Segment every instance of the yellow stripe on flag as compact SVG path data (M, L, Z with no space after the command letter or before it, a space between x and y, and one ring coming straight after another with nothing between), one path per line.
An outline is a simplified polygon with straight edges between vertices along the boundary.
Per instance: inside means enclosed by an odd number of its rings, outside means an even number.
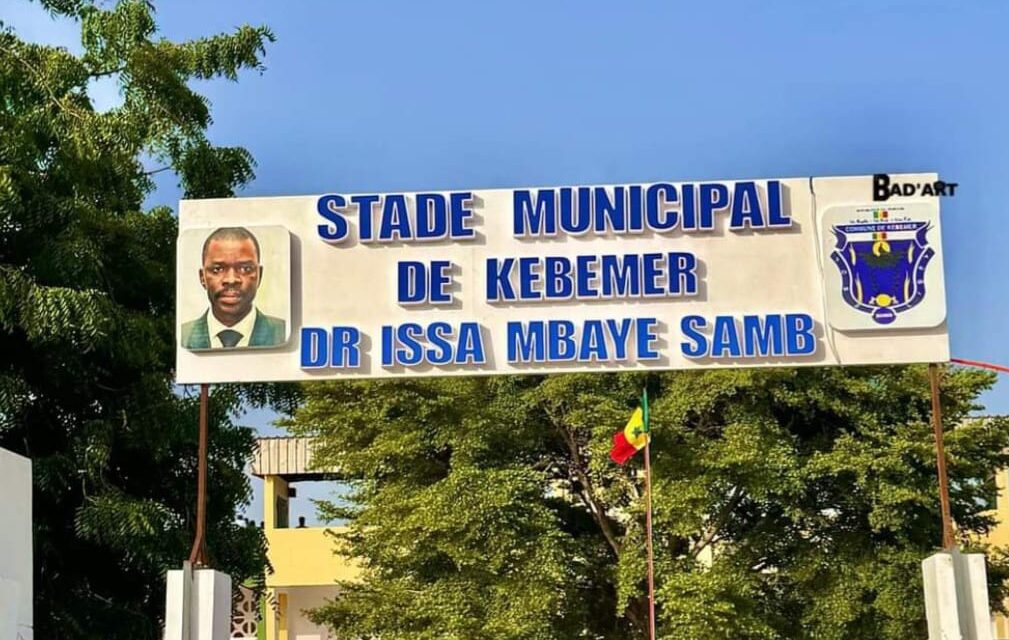
M634 412L625 426L624 433L627 442L637 449L641 449L646 445L648 437L644 424L642 407L638 407Z

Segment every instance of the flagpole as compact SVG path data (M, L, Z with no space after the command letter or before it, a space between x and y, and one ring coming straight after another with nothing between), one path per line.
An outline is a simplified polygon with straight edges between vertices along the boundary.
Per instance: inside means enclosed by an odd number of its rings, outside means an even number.
M655 640L656 636L654 569L653 540L652 511L652 492L650 454L650 418L648 404L647 388L642 393L643 419L646 435L646 443L644 449L645 465L646 509L646 537L648 577L649 609L649 640Z
M646 523L648 574L649 606L649 640L655 640L655 596L654 573L652 517L652 497L650 455L650 442L645 445L644 457L645 462L646 506Z

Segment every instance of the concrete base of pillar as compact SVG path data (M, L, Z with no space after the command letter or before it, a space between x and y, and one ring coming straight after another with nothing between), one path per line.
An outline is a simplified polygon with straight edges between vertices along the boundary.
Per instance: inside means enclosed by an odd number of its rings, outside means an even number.
M167 578L165 628L164 640L228 640L230 636L232 611L232 583L229 575L208 569L185 569L168 571Z
M985 559L984 554L963 554L956 550L934 554L922 562L926 610L930 640L992 640L992 626L989 607Z
M0 578L0 640L18 640L18 618L21 588L18 582Z
M33 640L33 629L25 623L23 616L19 614L19 603L23 605L24 590L19 582L9 579L0 578L0 640Z
M0 640L30 640L33 636L33 580L32 503L32 473L30 460L0 448L0 543Z

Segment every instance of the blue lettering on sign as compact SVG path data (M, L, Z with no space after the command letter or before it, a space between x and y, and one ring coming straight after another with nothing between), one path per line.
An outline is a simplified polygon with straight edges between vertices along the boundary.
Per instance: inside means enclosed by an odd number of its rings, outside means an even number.
M576 359L575 330L573 322L564 320L550 321L547 326L547 341L548 351L547 360L551 362L557 362L570 361Z
M707 323L703 317L694 315L686 315L681 320L681 332L683 336L688 342L681 343L681 353L688 358L701 358L707 356L707 340L705 335L701 332Z
M593 222L591 212L591 190L586 187L580 187L576 190L569 188L563 188L559 190L560 200L560 218L559 227L566 235L577 236L586 233L590 228Z
M379 234L379 240L384 242L391 241L408 240L413 238L405 195L394 194L385 196L382 209L381 224Z
M780 181L773 180L766 183L766 202L762 202L759 189L757 183L753 181L743 181L735 183L731 208L730 229L735 230L786 227L790 227L792 223L791 219L782 211L781 186Z
M452 263L448 261L436 260L438 261L431 261L431 281L429 298L433 304L451 304L453 301L453 297L449 290L452 282L450 273L452 267Z
M381 332L381 359L383 367L389 367L393 365L394 353L394 337L395 327L391 326L383 326Z
M424 335L424 327L417 323L406 323L398 326L395 335L396 346L393 351L393 362L407 366L413 366L421 363L425 357L425 352L420 338Z
M782 187L780 181L776 180L769 180L766 185L767 195L768 219L768 226L773 227L792 227L792 222L790 216L785 213L782 208Z
M475 231L467 225L473 216L472 206L473 196L471 192L450 193L451 227L451 239L470 239L475 237Z
M546 357L546 348L545 327L543 321L534 321L526 323L517 321L509 321L506 327L507 358L510 363L544 362Z
M537 191L534 197L530 190L517 190L513 192L513 235L517 237L542 236L556 236L556 210L555 191L551 189L542 189Z
M679 218L675 207L669 206L677 202L677 194L674 185L660 183L649 186L646 192L646 219L650 228L656 231L665 231L676 228L679 222Z
M643 294L647 297L663 296L665 293L660 281L663 274L662 267L659 262L664 258L662 254L652 253L642 255Z
M511 280L511 271L515 262L515 258L488 258L486 264L486 298L488 302L509 301L516 301L516 295Z
M572 298L574 293L574 286L570 276L572 267L570 260L564 257L555 257L549 256L544 258L545 272L545 284L544 295L547 299L556 300L566 300Z
M620 297L636 297L640 295L640 276L639 261L630 256L603 255L600 262L601 284L601 296L605 298Z
M513 233L515 237L554 237L561 233L568 235L642 233L648 231L667 233L677 229L687 232L712 230L715 226L715 213L730 212L729 229L736 230L791 227L793 221L783 209L782 183L776 179L764 182L740 181L729 185L721 183L685 183L679 186L667 183L605 187L567 187L535 190L521 189L513 191ZM447 195L436 193L343 196L329 193L317 199L316 210L323 222L316 227L322 241L337 243L349 238L348 208L357 207L358 237L362 243L431 242L445 239L464 240L475 238L472 204L474 199L473 192L452 192Z
M319 198L317 205L317 212L327 223L318 225L317 230L321 239L328 242L340 242L348 236L349 225L341 210L346 204L346 199L338 195L326 195Z
M424 263L409 261L398 262L398 292L397 301L401 304L416 304L427 302L426 269Z
M487 302L542 301L560 301L575 298L580 300L693 296L698 294L698 261L692 253L670 252L662 253L612 255L587 255L571 258L563 256L529 256L518 258L487 258L485 274L485 294Z
M381 200L380 196L376 195L360 195L351 197L351 202L358 206L358 228L359 238L361 242L368 242L372 240L372 228L373 206Z
M602 320L586 320L578 324L568 320L509 321L506 327L506 348L508 362L518 364L524 363L603 362L622 362L634 357L639 360L657 359L661 356L656 347L658 319L652 318L623 318Z
M301 367L310 369L327 367L329 348L328 341L329 337L325 329L316 327L303 327L301 331Z
M614 347L614 352L612 359L618 361L624 361L628 359L628 342L634 323L633 319L629 318L625 318L618 320L606 320L606 328L611 336Z
M593 283L595 282L597 274L594 267L597 261L596 256L578 256L576 259L576 276L577 280L576 295L579 299L591 298L594 290Z
M449 364L453 358L453 351L452 346L449 340L452 335L452 327L448 323L442 322L435 322L430 325L428 329L428 336L431 347L427 352L427 361L435 366Z
M772 180L766 182L744 181L729 183L685 183L678 186L668 183L606 187L565 187L533 190L521 189L513 191L512 232L517 238L554 237L560 234L576 236L588 233L601 234L617 234L653 232L668 233L678 229L684 232L702 232L714 229L716 225L716 214L728 213L730 230L763 229L792 226L791 219L782 207L782 186L780 181Z
M714 228L714 213L726 209L729 205L729 194L728 189L724 184L714 183L700 184L699 192L700 202L700 228L709 230Z
M710 356L715 358L728 357L736 358L741 357L742 353L736 328L735 318L731 316L719 315L715 319Z
M727 315L717 315L711 323L704 316L692 315L683 316L680 327L684 341L680 343L681 352L687 359L714 358L718 359L793 356L807 356L815 354L817 347L814 321L809 314L771 314L763 316L747 315L740 318ZM710 338L708 332L710 326Z
M450 291L452 280L451 276L452 262L439 260L427 263L412 261L400 261L397 266L398 287L397 300L400 305L437 304L450 304L455 300Z
M606 345L606 336L604 332L604 325L602 321L596 320L589 320L584 323L583 334L580 347L578 359L581 362L603 362L608 360L608 353Z
M417 239L427 241L439 240L448 236L448 219L445 198L439 194L418 194L415 199L416 207L417 231L416 235Z
M765 226L756 185L753 181L736 182L735 193L732 203L730 229L759 228Z
M465 322L460 325L460 332L459 347L457 351L455 362L457 364L486 364L486 359L480 324L473 322Z
M785 318L787 343L786 354L791 355L810 355L816 351L816 338L814 334L814 323L812 317L807 314L787 314Z
M659 358L660 354L653 346L658 339L655 328L658 324L658 320L654 318L638 318L636 322L637 350L637 360L650 360Z
M784 333L782 326L782 315L756 316L748 315L743 317L744 348L746 353L751 353L757 356L781 356L785 354L782 337Z
M334 326L328 333L325 329L318 327L302 327L300 340L301 348L300 355L301 367L305 369L334 368L359 368L361 363L361 331L355 327L345 326Z
M632 185L627 190L627 198L628 202L627 209L627 221L624 226L626 230L631 231L631 230L638 231L644 229L644 198L643 187L639 185Z
M486 363L486 354L481 326L474 322L461 322L457 331L451 324L444 322L435 322L427 325L416 323L406 323L399 325L387 325L382 327L382 367L406 366L411 367L427 364L435 366L454 365L480 365Z
M539 263L539 259L535 257L523 257L519 259L519 285L520 299L525 300L535 300L541 298L541 292L533 285L540 280L540 274L538 269Z
M593 212L594 228L603 229L616 234L624 233L627 229L625 187L618 186L613 189L614 194L611 200L607 189L603 187L596 187L593 191Z
M682 197L681 206L681 217L684 230L697 230L699 227L695 200L696 196L695 185L687 183L681 186Z
M356 195L349 198L350 205L357 208L358 222L358 238L362 243L433 242L445 239L462 240L475 238L476 232L470 227L474 214L472 208L473 196L472 192L454 192L447 195L435 193L423 193L412 196L404 194L368 195ZM349 236L349 223L347 219L347 198L333 193L319 198L316 208L319 215L325 222L317 227L318 236L326 242L340 242Z

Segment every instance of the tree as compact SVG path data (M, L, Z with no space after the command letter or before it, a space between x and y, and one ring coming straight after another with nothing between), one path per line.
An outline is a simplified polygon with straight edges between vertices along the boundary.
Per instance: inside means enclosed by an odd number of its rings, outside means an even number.
M325 515L350 522L338 544L364 563L363 578L313 615L333 628L337 638L608 639L641 637L647 620L640 456L623 468L607 459L612 437L628 419L644 384L652 396L655 533L660 637L670 639L892 639L925 636L919 562L941 542L927 376L922 366L467 378L331 383L308 386L306 402L289 423L296 432L319 437L318 465L340 467L350 486L345 505L325 504ZM944 373L943 398L955 518L962 541L990 526L994 471L1008 463L1009 420L967 418L979 393L994 382L990 375L952 368ZM1004 559L991 569L993 601L1001 601Z
M260 70L264 46L273 38L267 28L244 26L230 33L180 43L158 37L152 5L143 1L42 0L50 14L80 24L82 54L23 41L8 27L0 28L0 362L0 446L31 457L34 464L36 638L158 639L164 604L164 572L187 558L194 528L197 402L190 393L177 394L172 382L174 331L174 252L177 224L169 208L142 210L155 170L172 169L189 197L227 196L253 177L253 160L245 149L213 146L205 135L211 118L208 101L187 86L192 79L236 78L242 69ZM263 537L255 527L236 524L236 509L247 501L251 489L242 471L254 441L250 430L232 424L240 396L228 388L213 395L209 543L216 564L240 580L263 572ZM121 106L97 112L88 94L96 78L114 78L122 99Z

